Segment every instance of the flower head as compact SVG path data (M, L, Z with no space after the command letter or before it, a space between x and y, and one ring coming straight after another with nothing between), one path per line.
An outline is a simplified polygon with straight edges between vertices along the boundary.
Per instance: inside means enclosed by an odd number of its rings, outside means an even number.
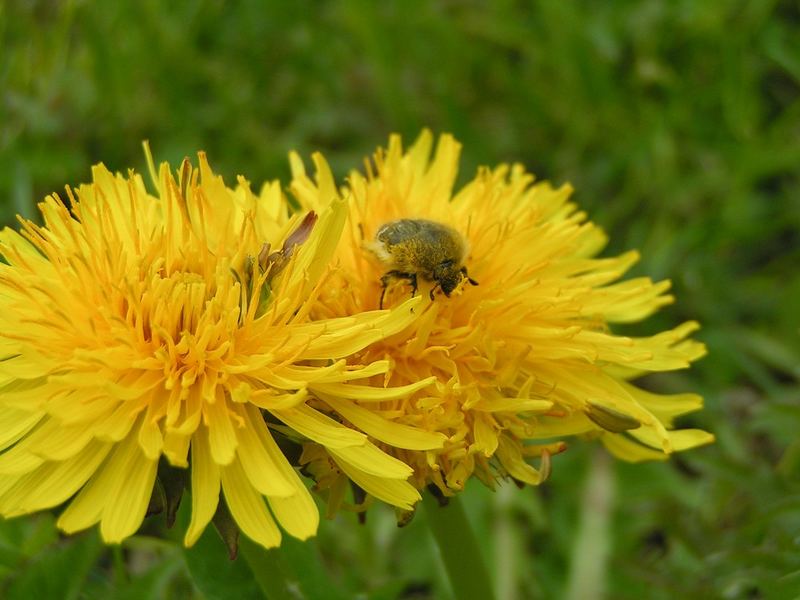
M392 136L387 151L379 150L365 174L351 173L348 188L350 214L334 259L338 267L321 292L312 313L318 318L342 317L377 308L385 292L385 306L403 302L413 293L413 281L403 273L383 279L389 267L374 249L376 234L384 224L400 219L423 219L444 224L459 232L468 250L462 262L476 285L464 275L450 297L441 282L421 270L415 279L424 302L417 308L418 318L401 332L374 343L350 358L358 363L389 359L391 366L385 375L371 378L373 387L400 386L433 377L437 384L390 401L370 402L354 397L322 400L356 429L365 432L385 450L414 467L413 481L418 488L434 483L446 496L459 491L473 473L490 486L499 475L536 485L547 476L551 455L565 449L563 438L577 435L598 437L614 455L630 460L665 459L672 452L711 442L713 436L700 430L672 430L674 417L701 407L701 397L691 394L663 396L644 391L627 381L636 374L684 368L705 353L704 345L687 338L698 326L693 321L651 337L635 338L614 334L612 324L639 321L671 301L668 282L654 283L645 277L618 281L638 258L636 251L610 258L596 258L607 238L569 199L571 189L537 182L520 165L481 169L473 180L455 192L460 146L450 135L442 136L434 153L431 133L426 132L405 152L398 136ZM442 448L418 449L386 435L386 428L374 428L375 421L395 423L447 436ZM320 210L318 188L306 175L300 159L292 155L293 192L303 206ZM341 476L325 459L325 449L311 444L303 457L319 481L332 488ZM525 459L538 456L537 467Z
M101 165L93 169L93 183L68 191L69 204L52 194L40 205L44 226L23 220L21 233L5 229L0 239L0 367L0 514L7 517L49 508L71 500L57 522L67 533L99 524L104 540L115 543L135 532L143 520L154 489L159 461L190 470L192 515L184 543L192 545L214 515L222 492L231 515L242 532L266 547L279 545L281 535L276 523L301 540L317 532L318 511L305 485L279 448L272 433L276 428L326 447L342 467L357 474L366 468L372 480L393 489L399 505L414 503L419 494L406 480L412 469L376 448L363 433L342 425L307 405L308 394L348 388L350 381L385 373L388 362L346 360L351 354L405 328L415 317L408 306L394 311L370 311L311 321L309 316L344 225L346 210L324 165L320 163L319 215L291 215L276 181L255 195L243 179L231 190L213 172L201 152L198 170L185 161L176 178L166 165L151 170L158 192L149 194L139 174L114 175Z

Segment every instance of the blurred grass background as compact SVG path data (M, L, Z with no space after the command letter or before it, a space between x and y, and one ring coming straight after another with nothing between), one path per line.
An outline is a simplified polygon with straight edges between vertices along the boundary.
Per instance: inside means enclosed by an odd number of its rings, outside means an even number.
M800 316L800 6L791 1L483 2L373 2L354 0L319 2L119 2L0 0L0 223L13 226L15 213L36 218L35 203L46 194L88 180L90 165L103 160L111 169L144 168L140 141L149 138L156 157L176 162L202 148L229 183L239 172L255 183L288 175L287 150L323 151L341 177L397 130L410 142L423 127L452 132L464 143L464 180L481 164L520 160L541 178L576 186L575 199L611 234L610 253L638 247L644 256L635 273L672 279L679 302L631 331L648 334L688 319L700 319L710 355L689 371L652 378L646 385L662 391L698 390L706 397L707 409L681 422L715 432L718 443L659 464L631 465L611 462L597 449L577 443L555 460L552 480L537 489L467 490L464 500L486 550L500 598L795 598L800 594ZM229 563L213 530L190 552L146 534L160 528L160 520L121 548L103 549L95 532L61 540L47 515L0 524L0 596L11 598L243 598L258 595L243 562ZM324 568L344 590L342 597L425 598L451 595L422 514L406 529L397 530L390 511L375 510L364 527L347 515L323 523L317 543L286 546L289 554L321 551ZM303 573L312 586L319 572Z

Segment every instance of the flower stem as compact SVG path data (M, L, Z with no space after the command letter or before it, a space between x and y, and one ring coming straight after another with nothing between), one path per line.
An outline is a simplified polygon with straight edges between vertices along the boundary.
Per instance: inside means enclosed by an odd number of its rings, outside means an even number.
M423 493L423 502L429 525L441 554L455 597L461 600L478 599L493 600L495 596L486 566L483 559L480 546L468 520L460 500L456 497L449 499L449 503L443 507L439 506L438 502L430 493Z
M122 547L119 544L111 546L113 570L115 584L120 587L124 586L127 580L127 566Z
M570 578L565 596L566 600L598 600L605 597L609 557L612 539L611 521L614 505L615 479L610 457L604 452L598 449L594 454L586 480L578 535L573 551Z
M495 515L493 522L494 554L492 567L495 578L495 589L498 600L517 600L518 596L519 559L520 553L517 547L519 543L519 537L515 529L512 501L518 491L514 485L501 485L495 490L493 508ZM530 566L530 557L526 561L526 565Z

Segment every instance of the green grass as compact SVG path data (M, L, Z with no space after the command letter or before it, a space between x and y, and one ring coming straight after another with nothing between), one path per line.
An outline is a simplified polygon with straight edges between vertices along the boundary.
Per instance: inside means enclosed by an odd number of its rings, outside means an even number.
M13 224L15 212L35 218L35 202L50 192L88 180L90 165L101 160L113 169L144 168L140 140L149 139L157 158L175 161L202 148L229 182L239 172L255 182L288 175L286 152L323 150L340 177L396 130L410 140L425 126L454 133L464 144L464 180L481 164L520 160L541 177L575 185L577 201L611 234L610 253L638 247L644 256L635 273L672 279L679 302L632 331L649 332L695 317L711 353L690 371L652 379L648 384L663 390L701 390L707 409L682 421L715 432L719 442L664 464L610 465L606 481L613 493L606 527L592 550L608 547L608 564L601 569L580 568L581 528L587 472L597 462L591 447L578 444L555 461L552 480L540 488L493 495L476 486L464 496L504 598L559 598L569 589L605 589L608 598L791 598L800 592L800 403L800 45L800 12L795 3L768 1L561 3L367 2L184 2L177 6L146 0L139 2L0 2L0 224ZM59 542L48 516L6 523L0 527L0 588L10 597L62 588L71 597L184 597L199 594L193 557L143 536L117 556L101 548L91 534ZM379 598L420 598L450 593L422 519L396 531L389 512L375 511L364 528L344 517L322 526L319 543L329 573L347 589ZM70 575L53 589L43 573Z

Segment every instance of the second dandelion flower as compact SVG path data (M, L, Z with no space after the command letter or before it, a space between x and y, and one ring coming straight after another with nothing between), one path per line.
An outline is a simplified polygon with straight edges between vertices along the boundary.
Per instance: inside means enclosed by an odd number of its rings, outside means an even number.
M710 442L714 437L700 430L672 430L675 417L701 407L701 398L692 394L662 396L646 392L627 382L633 374L684 368L705 353L704 345L687 338L698 327L693 321L652 337L634 338L613 334L613 323L640 321L671 301L668 282L655 283L646 278L618 281L639 257L635 251L611 258L596 258L608 239L569 199L571 189L537 182L522 167L505 165L481 169L465 187L455 190L461 146L449 135L443 135L434 149L434 137L426 131L406 151L397 135L369 161L366 173L352 172L343 194L349 201L348 221L334 256L335 269L310 312L315 319L356 314L382 306L393 306L421 286L429 296L441 287L442 296L419 306L417 317L408 327L350 356L355 364L387 359L391 365L386 374L370 378L368 387L401 386L432 378L436 383L390 401L370 401L368 391L347 398L318 395L314 405L368 435L383 450L413 467L412 483L419 489L432 484L445 496L457 493L473 475L491 487L504 477L535 485L548 477L551 456L564 450L567 437L598 438L613 454L628 460L665 459L673 452ZM334 508L346 504L342 481L347 477L318 445L306 444L302 460ZM294 154L292 192L303 208L319 210L317 186ZM445 435L443 447L421 449L390 425Z

